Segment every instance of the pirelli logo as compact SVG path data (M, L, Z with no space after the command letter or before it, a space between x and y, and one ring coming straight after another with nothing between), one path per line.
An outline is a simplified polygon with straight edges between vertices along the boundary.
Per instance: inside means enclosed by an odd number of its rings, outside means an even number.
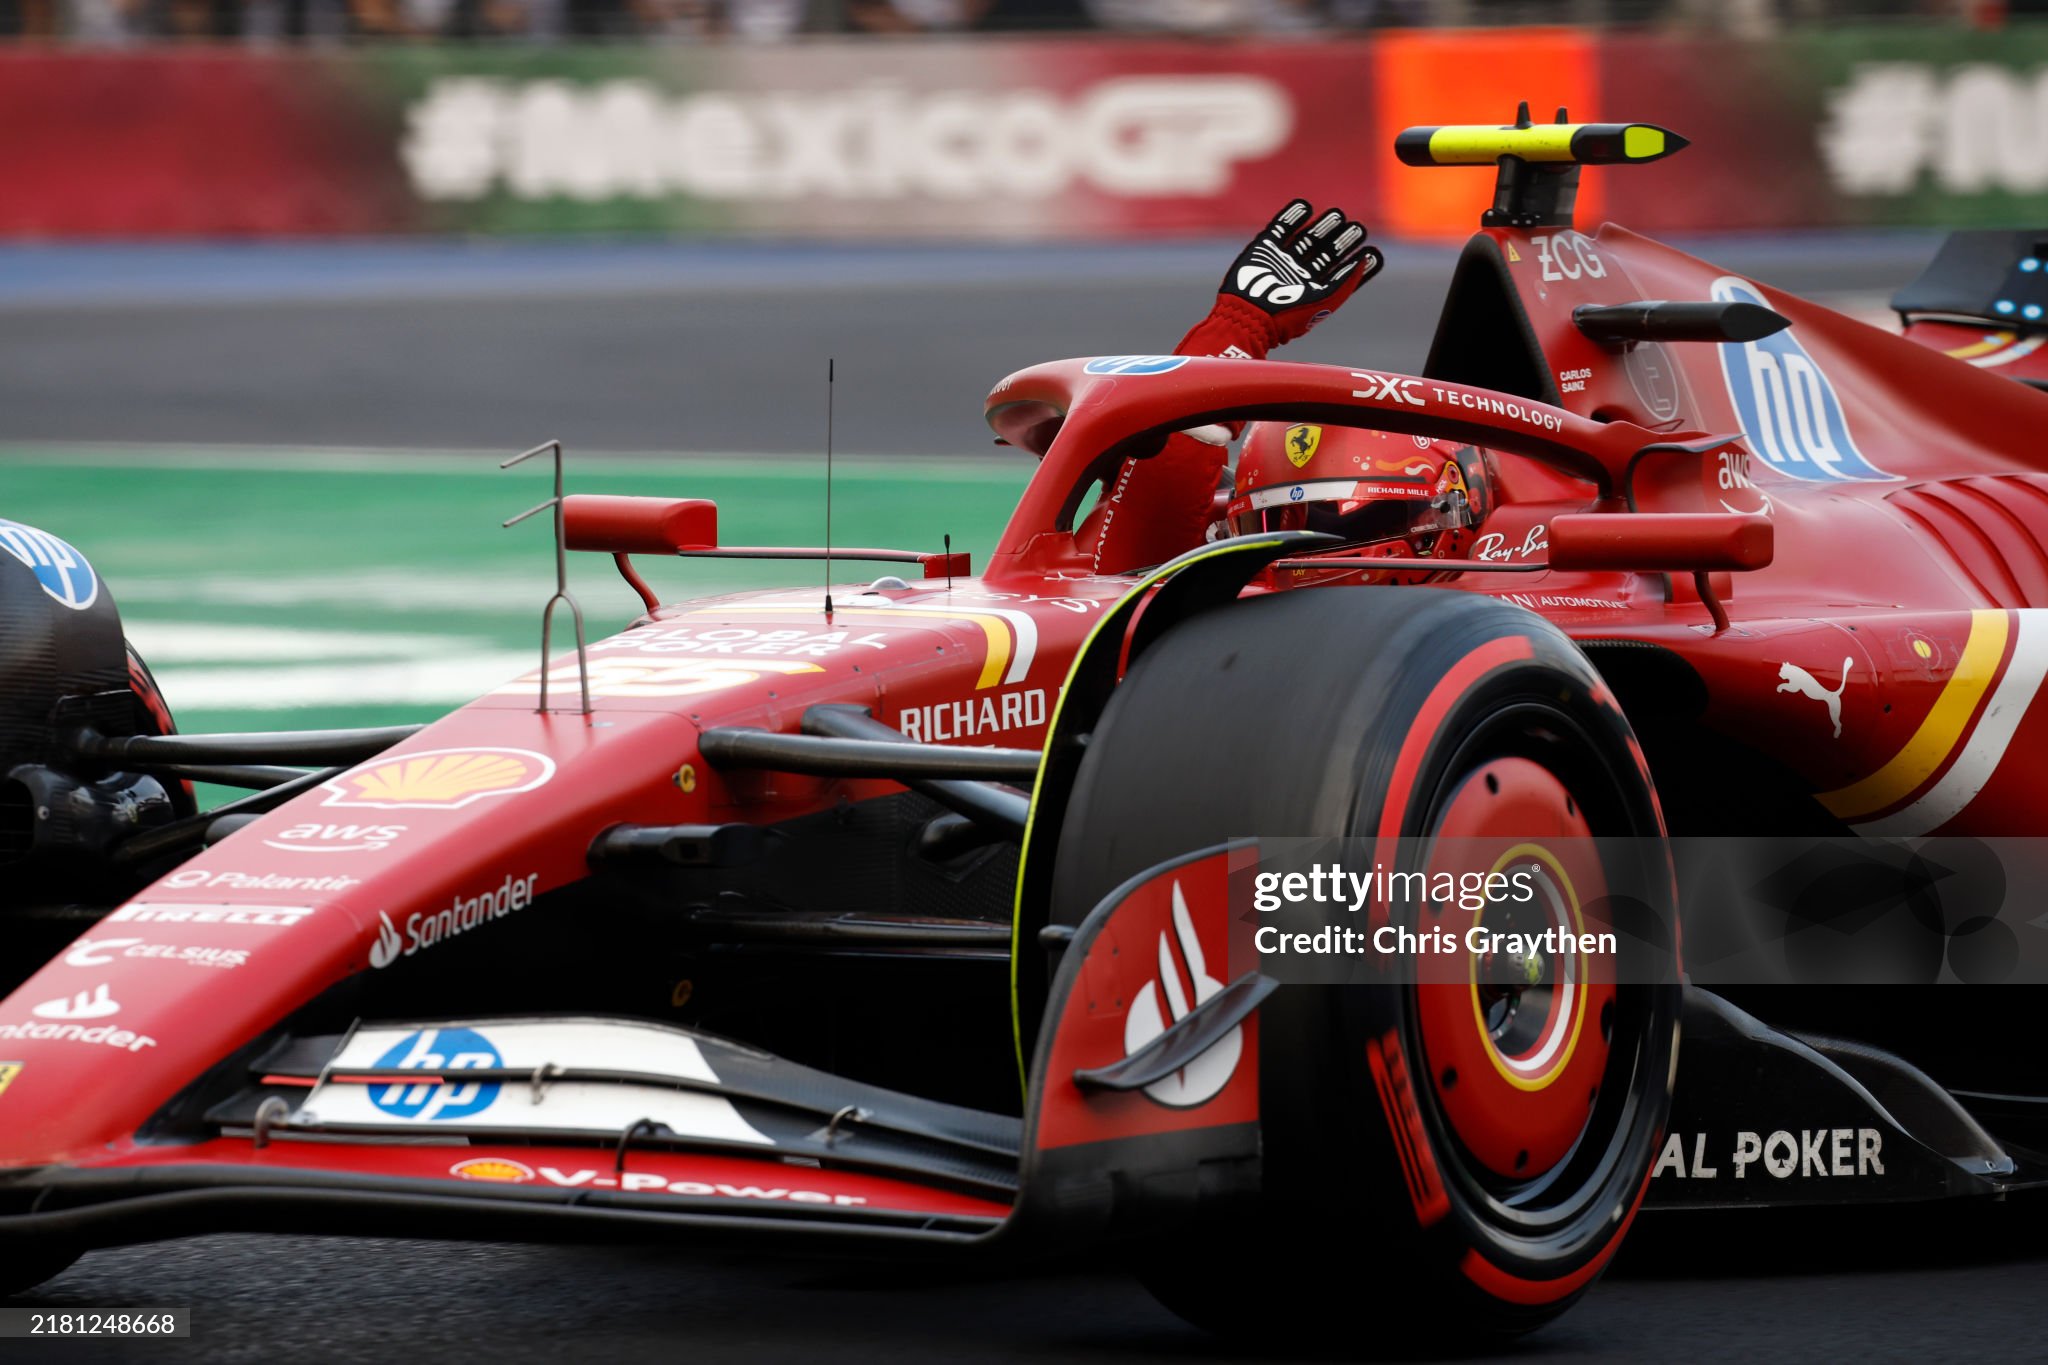
M1398 1034L1390 1029L1383 1037L1367 1041L1369 1064L1420 1226L1429 1227L1449 1212L1449 1200L1431 1151L1411 1083Z

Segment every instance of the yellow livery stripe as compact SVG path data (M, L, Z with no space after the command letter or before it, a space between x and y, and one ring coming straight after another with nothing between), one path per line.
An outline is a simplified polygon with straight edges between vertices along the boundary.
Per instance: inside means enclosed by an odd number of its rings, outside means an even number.
M1984 696L1996 678L2008 641L2011 623L2004 609L1974 610L1969 635L1953 673L1915 733L1894 757L1870 776L1817 797L1823 806L1841 819L1855 819L1869 815L1907 797L1929 779L1956 748Z
M1952 358L1970 360L1993 353L2010 344L2014 339L2015 334L2011 332L1987 333L1981 340L1944 352Z
M832 616L884 621L901 626L920 624L919 616L935 620L966 622L979 627L987 639L987 653L976 685L977 690L993 687L1003 679L1011 658L1010 625L1002 617L966 612L946 612L850 607L835 607ZM706 615L730 614L737 620L751 613L778 612L817 615L821 609L815 606L749 603L735 613L729 608L709 608L693 614Z

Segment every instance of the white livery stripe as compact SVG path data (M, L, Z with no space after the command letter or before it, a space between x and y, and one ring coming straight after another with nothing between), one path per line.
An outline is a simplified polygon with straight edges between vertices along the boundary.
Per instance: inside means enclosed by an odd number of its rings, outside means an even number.
M841 595L841 610L912 616L929 616L957 622L983 617L999 619L1009 625L1014 635L1014 644L1003 684L1024 682L1034 661L1038 645L1038 630L1035 618L1028 613L965 599L952 606L950 591L932 594L938 600L914 601ZM750 606L771 605L780 608L816 602L815 593L807 597L785 594L730 604L729 610L733 621L743 620ZM696 614L709 614L714 608L707 608Z
M2002 366L2031 354L2043 344L2044 338L2034 335L1986 355L1968 359L1967 363L1977 367L1986 368Z
M1966 738L1950 769L1918 799L1889 816L1857 825L1858 832L1887 837L1915 836L1931 832L1958 816L1990 781L2029 709L2048 669L2048 609L2013 610L2016 638L2011 659L1974 729Z
M957 608L937 604L904 602L864 603L860 606L879 606L892 611L958 618L977 616L991 616L1007 622L1014 632L1015 645L1004 683L1012 684L1024 681L1035 658L1038 642L1037 621L1026 612L978 604L964 604Z

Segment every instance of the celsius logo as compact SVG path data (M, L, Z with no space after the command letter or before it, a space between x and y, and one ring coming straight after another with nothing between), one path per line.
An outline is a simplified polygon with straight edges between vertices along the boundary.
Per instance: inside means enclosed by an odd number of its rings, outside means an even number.
M1200 938L1196 932L1179 881L1174 882L1172 897L1172 920L1182 962L1176 963L1172 945L1164 931L1158 937L1158 978L1146 982L1137 993L1126 1017L1124 1040L1126 1055L1135 1054L1198 1006L1223 990L1223 984L1209 974ZM1182 1070L1145 1088L1144 1093L1158 1103L1174 1108L1192 1108L1205 1103L1221 1092L1236 1070L1243 1046L1242 1027L1236 1027Z
M369 1088L369 1099L378 1109L400 1118L433 1121L468 1117L486 1111L499 1095L499 1083L434 1081L380 1083ZM412 1032L376 1060L376 1069L425 1070L442 1071L500 1067L503 1060L495 1047L481 1033L465 1028L447 1028Z
M1875 481L1895 478L1868 463L1849 432L1843 403L1826 375L1788 328L1758 341L1719 344L1722 371L1739 423L1758 457L1779 474L1805 481ZM1710 293L1715 301L1768 305L1753 285L1730 275L1714 280Z
M84 967L109 965L118 958L135 958L176 961L195 966L214 968L235 968L247 962L248 950L205 946L194 947L150 942L138 937L79 938L63 959L66 965Z
M1100 357L1087 361L1083 372L1090 374L1156 375L1174 370L1186 364L1189 358L1184 356L1139 355Z
M86 559L66 542L41 530L0 518L0 548L31 570L48 596L68 608L80 611L91 606L98 596L98 579Z
M64 958L65 965L84 967L107 965L115 961L115 951L142 944L145 940L135 937L116 937L102 939L82 938L78 940Z

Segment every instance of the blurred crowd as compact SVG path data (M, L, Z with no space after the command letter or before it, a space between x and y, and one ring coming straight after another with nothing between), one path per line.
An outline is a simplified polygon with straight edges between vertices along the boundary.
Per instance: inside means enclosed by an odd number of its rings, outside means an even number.
M1611 25L1665 24L1757 32L1781 25L1873 18L1964 20L1982 25L2048 10L2048 0L0 0L0 36L104 45L167 39L234 41L421 39L563 40L572 39L778 40L809 35L951 33L973 31L1299 34L1387 26L1540 23Z

